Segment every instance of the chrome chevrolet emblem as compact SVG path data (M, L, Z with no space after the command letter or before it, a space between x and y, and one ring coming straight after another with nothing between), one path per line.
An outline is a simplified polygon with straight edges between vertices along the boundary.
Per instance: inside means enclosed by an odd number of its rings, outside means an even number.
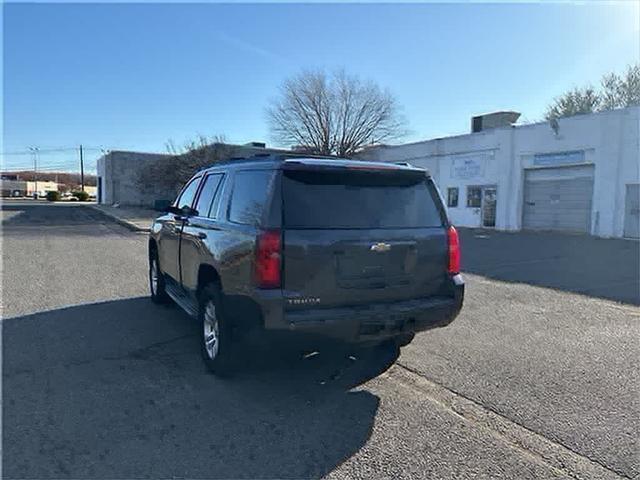
M371 244L370 250L376 252L385 252L390 250L391 246L390 244L382 242L379 242L372 245Z

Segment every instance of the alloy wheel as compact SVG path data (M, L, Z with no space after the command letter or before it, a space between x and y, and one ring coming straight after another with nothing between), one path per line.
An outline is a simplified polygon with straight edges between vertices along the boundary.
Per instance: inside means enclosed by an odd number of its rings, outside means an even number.
M215 305L213 301L209 301L206 306L203 321L204 344L207 354L211 360L215 359L218 353L219 347L219 325Z
M154 257L151 262L150 275L150 285L151 293L153 296L157 295L158 282L159 278L157 261Z

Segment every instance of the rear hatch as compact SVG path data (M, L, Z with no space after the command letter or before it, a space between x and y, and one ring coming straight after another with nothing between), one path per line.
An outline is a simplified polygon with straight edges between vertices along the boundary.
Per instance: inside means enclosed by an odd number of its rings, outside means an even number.
M447 276L448 249L444 215L435 186L425 172L417 169L385 168L376 169L324 168L289 168L283 170L282 192L283 202L283 263L285 295L289 298L300 298L301 302L293 302L292 308L351 306L428 297L441 291Z

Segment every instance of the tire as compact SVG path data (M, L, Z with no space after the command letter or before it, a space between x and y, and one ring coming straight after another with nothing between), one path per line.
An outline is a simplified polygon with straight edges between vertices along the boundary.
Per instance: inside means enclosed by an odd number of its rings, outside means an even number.
M394 338L395 344L399 347L403 347L409 345L413 340L415 336L415 333L406 333L404 334L398 335L398 336Z
M157 250L153 249L150 253L149 258L149 280L150 296L152 301L157 304L165 304L169 302L169 297L166 291L165 281L160 269Z
M236 350L233 342L231 325L226 321L222 308L220 288L215 284L209 284L203 288L199 301L198 317L200 328L200 341L202 358L208 370L218 376L226 377L235 371L235 358Z

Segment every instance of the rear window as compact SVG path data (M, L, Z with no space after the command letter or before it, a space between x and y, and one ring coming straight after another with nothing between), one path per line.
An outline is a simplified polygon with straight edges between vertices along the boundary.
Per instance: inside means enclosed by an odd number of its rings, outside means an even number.
M399 177L392 174L350 173L300 172L292 171L285 173L283 184L284 220L286 228L413 228L442 226L443 220L436 203L437 194L429 180L425 176Z
M235 175L231 201L229 208L229 220L235 223L251 225L259 225L269 196L274 175L274 170L257 170L253 171L239 171Z

